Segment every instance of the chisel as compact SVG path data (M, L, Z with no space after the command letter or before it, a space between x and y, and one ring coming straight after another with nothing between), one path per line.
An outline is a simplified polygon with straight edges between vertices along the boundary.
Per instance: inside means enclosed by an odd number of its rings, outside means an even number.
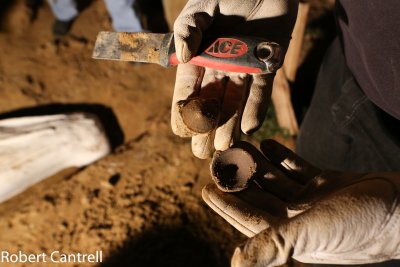
M281 67L284 57L284 51L283 47L276 43L260 38L245 36L221 36L214 38L202 38L204 39L200 47L198 55L192 58L188 63L194 65L230 72L249 73L274 73ZM112 32L100 32L97 37L93 53L93 58L136 62L155 63L165 67L174 66L179 64L176 55L173 33L162 34L156 33L134 33Z

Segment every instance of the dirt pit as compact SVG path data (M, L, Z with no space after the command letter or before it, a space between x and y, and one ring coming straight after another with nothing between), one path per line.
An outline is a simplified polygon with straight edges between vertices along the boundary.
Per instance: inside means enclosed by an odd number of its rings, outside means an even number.
M58 250L64 253L92 253L101 250L103 254L103 263L70 263L56 266L227 266L234 247L246 239L204 204L200 196L202 186L211 181L209 170L209 161L196 160L191 153L189 140L180 139L172 134L169 124L170 105L174 83L175 69L164 69L156 65L136 64L92 60L91 55L95 37L100 30L112 30L108 14L103 1L95 0L84 10L74 24L70 36L56 41L52 38L51 27L54 19L46 3L31 9L22 0L14 1L1 2L0 41L0 117L55 113L66 111L80 110L92 112L100 116L116 149L114 153L82 170L69 169L34 186L23 193L0 205L0 250L40 254ZM178 13L184 1L164 1L166 17L171 18ZM19 263L11 266L54 266L54 263ZM153 20L145 19L145 23L151 24Z

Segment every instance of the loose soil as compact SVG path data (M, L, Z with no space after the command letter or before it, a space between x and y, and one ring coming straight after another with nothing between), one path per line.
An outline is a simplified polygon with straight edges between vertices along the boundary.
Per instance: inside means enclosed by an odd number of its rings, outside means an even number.
M46 4L30 9L22 0L15 1L7 0L0 3L0 114L0 118L33 114L45 114L77 110L93 112L101 118L116 150L112 154L81 170L69 169L49 178L10 200L0 205L0 249L12 252L22 251L26 253L47 253L57 250L67 253L92 253L98 250L103 250L104 260L102 264L77 263L59 265L67 266L229 266L229 259L235 246L246 239L209 209L201 199L201 188L210 181L209 162L196 159L191 154L189 140L180 139L172 134L169 124L170 105L174 83L175 70L153 65L91 60L91 55L96 34L102 30L112 30L108 14L103 1L95 0L84 10L74 24L70 36L56 41L52 38L51 29L54 18ZM184 1L164 1L168 25L172 25L172 18L178 13ZM52 264L14 264L11 266L52 266ZM150 26L152 20L145 19Z

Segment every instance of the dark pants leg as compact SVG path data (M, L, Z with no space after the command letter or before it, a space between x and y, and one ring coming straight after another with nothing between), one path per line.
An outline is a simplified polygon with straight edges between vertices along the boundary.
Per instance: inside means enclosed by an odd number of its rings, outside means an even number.
M297 145L297 152L302 156L320 168L347 171L365 172L372 171L400 171L400 121L388 115L372 103L365 95L359 87L347 67L338 41L336 40L328 51L321 68L312 102L302 125Z
M347 171L363 172L382 171L400 171L400 121L388 115L371 102L362 91L348 69L338 40L336 40L328 51L321 68L312 102L302 125L297 145L297 153L320 168ZM374 264L362 266L400 266L400 262L393 262ZM326 265L313 265L317 266L328 266Z

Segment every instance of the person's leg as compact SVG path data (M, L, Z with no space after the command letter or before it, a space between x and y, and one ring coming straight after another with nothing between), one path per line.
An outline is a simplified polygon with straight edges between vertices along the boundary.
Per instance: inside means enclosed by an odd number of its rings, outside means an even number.
M320 168L359 172L380 171L400 171L400 121L388 115L372 103L361 90L345 64L345 59L337 39L328 51L320 70L313 99L300 130L297 146L297 153Z
M376 171L400 171L400 121L393 118L383 112L366 97L355 81L347 67L338 41L336 40L328 51L320 70L316 87L312 102L300 130L297 146L297 153L318 167L326 169L361 172ZM400 266L398 261L364 265L351 265L353 266L384 267ZM339 265L310 265L316 267L339 267Z
M60 37L68 33L73 23L75 18L79 13L74 0L47 0L51 8L56 19L53 25L52 30L55 37Z
M304 158L321 168L328 169L335 169L347 161L346 156L349 148L346 136L338 132L332 120L332 116L330 106L340 95L340 90L348 75L345 69L340 67L343 59L339 57L337 62L331 64L337 57L339 46L337 39L327 52L320 70L316 86L311 104L302 123L297 142L296 152ZM334 73L334 77L331 77L331 73Z
M140 20L133 7L135 0L104 0L112 19L113 28L119 32L142 32L143 30Z
M74 19L78 14L78 11L74 0L47 0L48 3L52 10L54 15L58 20L63 21L70 21Z

